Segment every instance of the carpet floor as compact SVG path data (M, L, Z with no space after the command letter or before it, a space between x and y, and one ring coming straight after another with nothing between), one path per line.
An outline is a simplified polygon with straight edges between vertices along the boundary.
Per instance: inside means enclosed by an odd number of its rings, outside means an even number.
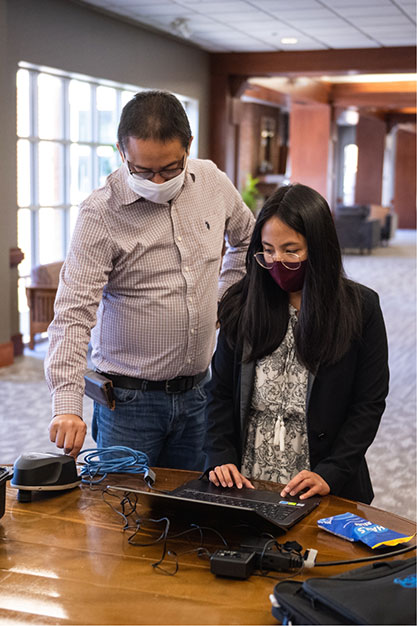
M376 248L371 255L344 254L344 264L347 275L353 279L374 289L379 293L387 330L389 343L390 389L386 408L377 437L367 453L367 457L375 493L374 506L416 520L416 231L399 230L387 247ZM12 463L22 452L47 451L57 451L48 438L48 424L50 420L50 399L43 372L43 364L47 343L43 341L37 344L34 352L26 348L24 355L17 358L12 366L0 368L0 392L2 399L0 410L0 463ZM89 429L84 448L96 447L90 435L92 411L92 400L84 398L84 417Z

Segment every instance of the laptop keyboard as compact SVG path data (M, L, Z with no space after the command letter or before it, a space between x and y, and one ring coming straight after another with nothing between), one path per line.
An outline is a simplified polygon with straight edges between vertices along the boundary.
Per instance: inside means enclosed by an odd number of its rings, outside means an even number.
M197 500L246 508L254 510L265 517L275 521L282 521L294 512L292 508L281 505L278 503L268 503L246 500L228 496L221 494L204 493L193 489L185 489L181 491L181 497Z

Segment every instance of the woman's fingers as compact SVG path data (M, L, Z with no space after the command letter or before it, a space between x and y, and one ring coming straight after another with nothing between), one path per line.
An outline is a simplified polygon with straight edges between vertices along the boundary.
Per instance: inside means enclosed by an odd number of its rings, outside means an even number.
M216 466L209 474L209 480L217 486L227 487L231 487L235 486L239 488L245 487L250 488L254 488L250 480L242 475L234 464L225 464L220 466Z
M326 495L330 493L330 488L326 481L318 474L314 472L303 470L296 475L286 486L281 492L281 496L286 497L288 494L294 496L302 492L299 499L306 499L314 495Z

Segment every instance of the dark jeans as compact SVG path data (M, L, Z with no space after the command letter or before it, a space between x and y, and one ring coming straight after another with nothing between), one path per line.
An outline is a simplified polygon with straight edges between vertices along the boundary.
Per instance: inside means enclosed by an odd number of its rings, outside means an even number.
M206 393L204 388L210 377L209 373L197 386L186 392L175 394L170 394L163 391L145 391L115 388L116 407L114 411L95 402L92 426L92 435L99 448L116 445L129 447L147 453L150 466L195 470L202 470L204 464L202 448L205 434L205 415Z

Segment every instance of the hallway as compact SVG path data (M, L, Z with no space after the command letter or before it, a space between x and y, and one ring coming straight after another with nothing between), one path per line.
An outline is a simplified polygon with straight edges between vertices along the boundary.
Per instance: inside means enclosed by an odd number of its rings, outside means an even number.
M375 493L373 505L411 519L416 520L416 260L416 231L398 230L396 236L388 246L375 249L371 255L348 255L343 258L347 276L374 289L379 293L388 335L391 379L387 407L377 436L367 455ZM3 399L0 410L1 435L0 446L0 463L12 463L21 452L42 451L56 451L55 445L49 442L47 427L50 419L50 399L43 372L43 363L47 342L38 343L34 351L25 348L25 355L16 359L12 366L0 369L0 392ZM92 400L84 398L84 417L89 429L84 448L95 447L90 432Z

